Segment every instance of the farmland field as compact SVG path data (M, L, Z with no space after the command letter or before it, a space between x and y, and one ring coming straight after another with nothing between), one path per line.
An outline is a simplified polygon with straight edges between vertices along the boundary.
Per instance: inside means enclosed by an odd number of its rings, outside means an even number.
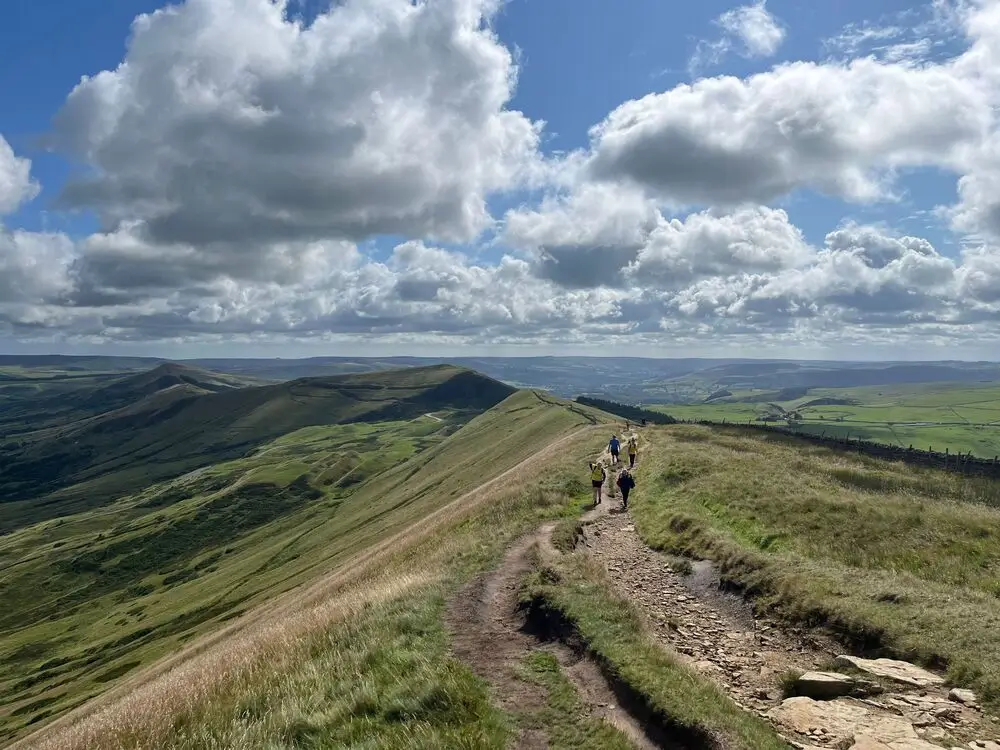
M768 415L778 424L788 424L803 432L859 438L919 449L948 450L953 453L971 453L985 458L1000 454L1000 385L994 383L978 385L951 383L928 383L839 389L812 389L797 398L785 400L768 400L768 391L742 391L708 403L654 406L649 407L683 420L704 420L734 422L761 421Z

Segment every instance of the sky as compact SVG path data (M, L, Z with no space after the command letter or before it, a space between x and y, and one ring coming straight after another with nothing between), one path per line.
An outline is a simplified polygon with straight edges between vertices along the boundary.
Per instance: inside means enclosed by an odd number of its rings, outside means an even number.
M162 356L477 355L561 354L878 359L1000 359L1000 0L870 0L665 3L661 0L106 0L7 0L0 16L0 352L142 354Z

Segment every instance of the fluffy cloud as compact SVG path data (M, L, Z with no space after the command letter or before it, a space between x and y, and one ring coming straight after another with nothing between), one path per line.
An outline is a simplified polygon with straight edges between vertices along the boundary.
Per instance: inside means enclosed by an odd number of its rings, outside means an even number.
M524 208L508 212L505 221L504 238L507 243L528 252L533 260L539 275L567 287L618 286L624 281L623 269L634 261L654 230L663 222L662 216L654 203L618 186L596 184L583 186L569 196L545 199L537 209Z
M808 263L812 254L799 229L791 224L786 212L765 207L744 208L730 214L719 214L709 211L690 215L683 220L675 219L664 223L650 235L648 242L628 270L629 277L637 284L660 288L679 288L694 280L745 272L771 272Z
M110 232L125 224L161 245L197 245L201 252L225 254L246 243L279 242L392 234L466 241L490 224L484 198L529 178L535 168L539 125L506 108L516 76L511 55L484 23L498 4L493 0L443 0L415 4L405 0L354 0L338 3L308 26L288 19L285 0L189 0L136 19L125 59L117 69L86 78L74 90L57 118L54 142L89 164L92 174L69 185L62 196L64 205L96 209Z
M993 122L992 108L982 86L934 65L920 69L863 59L844 66L797 62L743 80L731 77L706 79L621 105L591 131L592 147L584 174L592 179L629 182L662 199L694 204L733 204L768 201L805 186L853 200L867 201L889 196L893 169L924 164L959 165L969 144L985 139Z
M25 201L34 198L39 191L39 186L31 178L30 174L31 164L29 160L17 157L8 142L0 135L0 217L13 212Z
M917 64L885 55L838 63L790 63L754 76L705 79L620 105L591 131L591 146L552 165L538 154L541 125L508 108L517 73L512 57L487 26L495 0L345 0L307 26L288 19L286 4L269 0L191 0L138 19L122 65L80 82L57 119L53 141L88 165L86 177L68 185L62 202L98 212L102 230L85 238L0 229L0 326L17 335L56 331L97 341L352 337L356 340L663 344L851 341L899 342L899 331L987 339L1000 313L1000 171L994 111L1000 100L1000 1L971 7L959 15L970 49L949 63ZM859 202L894 199L899 170L928 164L956 173L959 203L945 210L956 228L986 240L957 258L943 257L928 240L846 222L812 246L785 210L763 204L807 187ZM435 241L469 241L496 223L485 208L491 194L550 179L548 198L506 212L489 263ZM785 33L760 2L718 18L727 40L748 55L773 55ZM0 140L0 210L11 210L37 192L28 164ZM388 234L404 236L384 261L366 256L361 239Z
M504 240L528 252L539 275L569 288L629 285L675 287L701 277L745 271L774 270L806 262L811 252L800 231L790 223L786 212L765 207L745 208L732 213L707 211L668 221L654 203L625 189L604 185L588 185L562 198L547 198L538 209L519 208L506 214Z
M851 201L864 202L897 198L896 179L901 171L914 167L939 167L960 176L961 203L956 209L956 226L964 230L983 227L995 232L999 225L985 196L994 195L1000 164L994 153L998 134L996 114L1000 99L1000 1L978 0L957 5L937 1L932 19L920 25L924 34L938 28L941 37L909 38L879 57L874 55L837 62L793 62L744 79L726 76L705 79L623 103L591 130L591 149L574 157L582 166L579 179L631 184L656 199L691 205L734 205L769 201L806 187ZM959 29L968 48L950 60L935 63L919 61L924 51ZM862 27L851 30L852 45L882 37L900 39L901 28Z
M694 73L706 66L717 64L730 52L735 51L746 58L774 56L786 35L786 30L781 24L766 8L766 0L759 0L755 3L730 9L719 16L713 23L724 32L720 38L713 40L703 40L699 42L688 66L690 71Z
M753 4L732 9L722 14L717 22L726 32L740 40L745 48L747 54L761 57L774 55L785 37L785 30L767 9L765 0L760 0Z

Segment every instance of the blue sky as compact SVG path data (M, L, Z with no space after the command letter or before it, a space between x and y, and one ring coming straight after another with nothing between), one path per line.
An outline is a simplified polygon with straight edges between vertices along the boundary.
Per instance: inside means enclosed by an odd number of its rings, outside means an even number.
M679 6L654 0L573 0L509 0L495 21L500 38L519 53L521 74L511 106L547 123L543 149L550 151L578 149L587 146L587 129L623 101L691 81L687 64L699 40L718 35L712 21L734 4L717 0ZM99 3L81 3L70 0L9 0L8 21L0 26L0 89L18 105L0 110L0 130L16 150L34 159L34 172L44 191L7 222L30 230L63 229L77 234L94 230L94 218L53 210L52 203L70 167L66 159L39 148L39 138L49 129L53 115L82 76L114 68L121 62L133 18L169 4L155 0L103 0ZM817 59L824 55L822 42L853 22L894 16L911 8L908 0L850 1L833 3L771 0L766 7L792 29L776 61ZM819 195L800 196L788 206L800 225L815 242L852 207ZM928 173L907 184L917 206L954 199L954 180ZM752 61L732 55L706 72L745 76L770 67L776 60ZM872 209L872 219L902 223L908 213L906 204L900 210ZM501 211L522 199L522 195L495 199L490 205ZM305 7L307 17L316 15L322 4L311 0ZM390 237L378 243L383 250L399 239Z
M514 92L497 112L519 111L531 122L545 121L535 157L548 165L545 179L504 178L504 185L454 184L444 200L460 200L466 220L441 231L445 208L413 218L424 209L370 205L359 216L378 216L385 209L385 221L366 220L362 230L334 219L302 218L310 226L290 229L285 218L275 241L333 242L323 260L309 250L309 264L323 263L324 273L330 272L331 257L343 251L342 241L356 242L364 263L398 263L397 247L411 240L425 248L444 248L463 271L481 278L496 273L505 256L527 262L540 282L557 284L545 293L557 296L559 312L515 308L500 298L489 314L459 303L448 293L448 284L459 284L453 272L428 298L382 300L380 312L371 314L379 323L363 335L358 327L357 309L331 313L329 295L353 299L354 308L372 298L369 278L382 272L361 270L348 280L334 275L322 289L312 282L316 269L296 255L296 277L287 282L269 280L270 271L225 270L223 258L236 258L235 245L221 245L222 235L178 236L187 250L179 250L174 239L153 236L156 225L147 204L139 205L126 193L111 208L106 201L107 190L122 184L113 169L126 169L130 158L114 159L112 151L143 148L133 156L132 163L149 157L151 166L162 165L150 152L161 148L150 134L145 146L122 126L101 142L89 142L96 163L86 164L86 151L69 146L84 133L89 138L103 110L70 106L61 132L52 123L83 76L116 70L129 53L129 32L134 18L167 5L153 0L102 0L101 4L48 0L44 4L32 0L9 0L0 24L0 88L10 105L0 108L0 134L19 159L31 160L31 176L41 189L37 197L21 199L17 208L0 219L5 233L23 232L18 252L26 253L24 239L55 233L69 242L58 253L67 275L59 281L47 280L46 290L58 287L60 294L14 300L4 321L8 348L33 340L38 346L152 345L166 334L155 329L172 316L171 346L230 337L266 340L268 346L294 339L295 346L309 348L311 342L378 336L385 346L450 346L464 340L483 347L489 339L550 350L571 347L576 352L593 345L587 342L611 334L621 336L621 344L669 349L677 337L669 332L684 327L670 316L703 315L706 294L712 295L711 315L718 316L718 339L711 330L714 323L699 319L709 340L701 346L731 353L734 346L756 350L772 335L770 346L793 351L808 348L805 330L813 325L809 337L839 325L831 316L844 321L841 331L855 330L837 345L854 352L874 338L892 336L901 322L874 316L874 312L891 308L898 314L900 294L916 299L926 290L899 291L899 282L874 275L863 291L830 293L823 299L773 303L783 310L784 321L761 323L763 299L771 300L789 284L779 275L763 297L752 290L754 274L776 272L769 263L745 268L711 262L723 283L697 271L685 287L676 267L658 282L642 281L645 259L664 259L660 234L627 223L654 210L662 222L676 219L687 226L688 218L708 209L718 218L737 210L730 199L717 202L716 196L733 192L722 184L693 194L678 183L676 158L669 156L657 176L639 178L617 163L613 178L594 179L586 165L599 163L604 143L592 143L587 132L620 106L648 95L670 92L680 97L685 86L732 75L742 86L752 87L753 75L780 69L783 64L814 60L823 70L844 69L849 60L871 55L882 68L874 74L919 76L924 66L953 76L953 64L971 46L968 36L938 17L942 8L955 9L947 0L938 0L937 14L931 5L916 6L904 1L813 3L798 0L759 0L748 4L708 0L684 5L651 0L508 0L490 22L500 42L483 43L509 51L519 67ZM961 283L972 283L974 275L961 253L963 238L974 236L983 250L975 263L991 267L989 230L975 223L988 214L987 207L971 206L969 195L959 195L957 185L964 174L976 184L991 184L992 175L976 172L975 149L988 149L985 141L973 145L967 133L976 127L973 120L955 125L964 141L942 142L942 152L953 147L965 162L950 154L939 159L922 143L920 155L901 148L900 153L890 153L892 144L850 155L852 144L839 136L830 142L856 160L833 187L825 184L825 173L780 178L783 189L748 186L744 199L768 211L785 210L790 231L800 231L809 250L787 248L787 257L777 264L799 274L822 275L822 250L828 233L844 226L877 228L885 238L867 240L877 244L912 235L928 243L940 257L951 261L954 279L947 300L940 289L934 292L939 313L927 312L933 305L924 299L906 314L913 335L940 337L956 330L953 296ZM125 229L151 244L139 254L147 265L139 276L149 279L149 261L155 254L158 269L170 268L177 258L196 259L200 270L175 288L144 282L138 286L110 278L137 260L135 255L109 257L124 250L93 249L93 239L124 236ZM218 38L217 48L187 49L193 37L174 33L159 15L145 39L156 39L159 66L149 70L157 81L176 80L174 71L188 70L198 54L242 59L239 44L232 38ZM243 309L236 317L256 317L259 322L228 325L235 301L263 294L261 284L280 284L289 297L282 304L313 311L292 313L285 307L267 314L268 323ZM756 11L773 28L778 40L761 53L725 19ZM612 274L615 280L582 286L566 280L570 266L597 262L595 259L621 254L621 268ZM618 185L619 214L602 217L572 215L573 201ZM74 185L66 194L73 209L60 209L56 203L72 175L96 168L101 192L77 201ZM303 0L288 7L291 16L303 16L310 22L326 16L329 7L313 0ZM212 0L193 0L204 12L181 5L177 16L209 24ZM968 316L970 326L978 326L976 340L989 322L991 294L983 292L983 306ZM870 197L870 187L856 188L864 172L863 180L886 179L893 196ZM177 328L177 320L210 319L220 326L215 334L210 326L188 331ZM392 88L393 79L371 74L362 85L378 93ZM253 257L273 259L291 252L286 246L260 245ZM693 240L684 267L690 270L710 251ZM430 251L406 255L408 263L445 264ZM170 154L175 173L205 156ZM589 237L567 238L566 228L594 221ZM467 213L480 197L488 210L492 225ZM846 302L860 294L871 297L870 308L858 313ZM251 222L261 208L241 208L249 214L234 216L226 226ZM131 80L128 72L114 76L130 85L137 102L148 92ZM91 82L80 89L98 101L109 94ZM250 166L243 164L222 164L220 173L246 174ZM621 327L625 308L649 317ZM426 330L414 330L404 322L427 314ZM323 189L327 195L350 188L335 184L329 173ZM8 261L20 273L40 263L27 260ZM962 88L968 81L955 72L957 96L969 96ZM730 254L757 240L735 240L728 246ZM585 304L592 313L567 313L568 305ZM368 10L364 0L346 3L363 16ZM143 109L130 109L129 122L142 123ZM414 287L398 278L384 280L395 289ZM428 269L407 266L404 271L425 279ZM239 0L236 5L259 6L268 0ZM678 106L700 106L693 93ZM976 266L980 286L993 284ZM918 52L903 51L904 43L923 45ZM483 77L484 99L490 95L490 78ZM425 54L412 64L435 65ZM43 143L52 134L55 150L45 150ZM851 250L859 259L868 251L860 245ZM663 331L658 342L647 335L651 329ZM873 284L885 293L878 301L871 290ZM977 0L976 7L990 8L992 0ZM233 203L224 187L214 193ZM428 176L428 185L440 185L441 177ZM737 230L759 239L755 228ZM630 297L623 290L625 277L632 285ZM224 287L226 299L221 303L215 295ZM541 210L541 197L548 196L548 208ZM749 110L735 116L764 116ZM781 104L785 118L793 104ZM915 124L913 138L925 138ZM663 109L666 119L680 110ZM165 125L163 139L175 132ZM642 115L657 123L655 112ZM461 47L455 55L473 54ZM405 315L385 311L409 309ZM175 52L177 69L168 58ZM480 330L477 337L469 333L470 327ZM766 118L753 127L767 127ZM449 0L473 5L474 0ZM582 288L590 297L581 302ZM380 123L368 123L373 133ZM569 316L558 324L553 317ZM500 319L508 324L491 328ZM882 275L882 268L866 266ZM444 172L447 180L457 171ZM812 99L802 105L816 107Z

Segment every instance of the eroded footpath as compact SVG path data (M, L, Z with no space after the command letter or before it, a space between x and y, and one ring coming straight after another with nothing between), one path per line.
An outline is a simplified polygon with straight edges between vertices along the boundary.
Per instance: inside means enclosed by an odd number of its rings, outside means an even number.
M972 692L947 688L941 676L906 662L884 659L861 659L845 654L833 639L806 629L794 628L758 617L743 599L722 591L712 563L701 561L676 571L669 558L645 546L609 480L604 502L583 515L583 531L572 554L591 556L604 569L611 591L634 605L651 636L664 650L722 688L739 707L767 719L792 747L803 749L834 748L841 750L1000 750L1000 723L984 714ZM693 747L690 742L664 734L662 728L648 726L633 707L620 700L596 664L579 651L528 633L517 595L525 574L561 554L551 543L552 522L512 546L500 568L466 586L449 604L448 621L456 654L491 684L499 703L516 716L545 700L544 691L523 679L518 667L533 650L546 649L555 655L565 675L575 687L588 715L609 722L637 748ZM516 743L518 748L545 748L550 745L544 729L521 729Z
M602 563L613 591L637 606L654 638L704 676L721 685L739 706L767 718L794 746L870 750L933 750L944 748L1000 750L1000 725L981 711L972 693L947 688L940 676L906 662L850 658L833 640L806 630L788 628L759 617L739 598L722 592L712 564L698 561L685 575L673 569L668 558L644 545L630 518L617 501L606 502L587 518L577 550Z
M550 522L517 542L508 552L499 568L488 575L479 577L463 588L449 605L446 617L455 654L490 684L500 705L515 716L527 714L546 700L544 689L524 678L522 665L533 650L544 649L555 656L564 674L574 686L588 716L603 720L616 729L635 747L645 750L667 747L680 747L651 738L647 731L622 705L594 663L556 642L542 642L528 633L518 601L519 586L524 576L533 568L535 556L558 554L549 542L554 524ZM550 747L545 729L522 727L517 734L516 747L525 750L533 750Z

